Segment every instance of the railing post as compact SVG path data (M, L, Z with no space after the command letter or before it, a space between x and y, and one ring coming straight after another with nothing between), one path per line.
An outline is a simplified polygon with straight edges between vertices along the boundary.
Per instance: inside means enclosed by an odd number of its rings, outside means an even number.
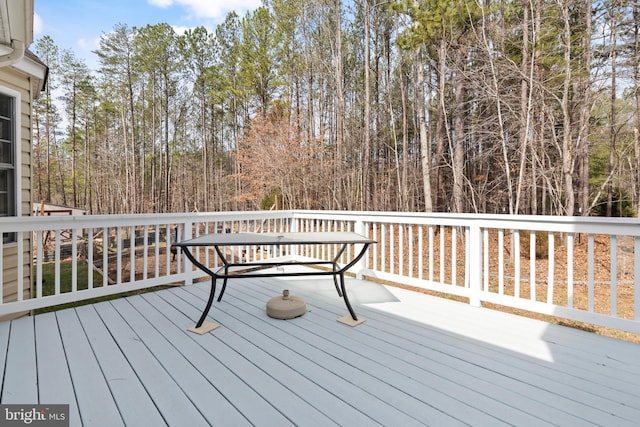
M469 227L469 241L467 250L469 254L469 263L468 267L469 271L469 301L470 305L477 307L481 306L480 296L482 283L482 262L481 227L477 221L472 221Z
M289 255L295 258L298 257L299 253L298 247L296 245L292 245L288 247L279 247L279 251L287 250L289 251ZM298 221L298 220L294 214L292 212L292 215L290 221L289 228L291 232L299 232ZM282 230L285 231L287 230Z
M185 275L185 286L193 284L193 274L194 270L193 266L191 262L186 255L187 254L182 253L182 265L185 273L190 273ZM193 220L185 220L182 239L185 240L191 239L193 236Z
M355 270L356 278L362 280L364 276L363 273L366 267L367 253L354 265L353 269ZM354 223L353 228L354 232L363 236L368 236L366 228L366 222L357 219ZM361 244L355 244L354 247L354 255L359 254L362 249L363 245Z

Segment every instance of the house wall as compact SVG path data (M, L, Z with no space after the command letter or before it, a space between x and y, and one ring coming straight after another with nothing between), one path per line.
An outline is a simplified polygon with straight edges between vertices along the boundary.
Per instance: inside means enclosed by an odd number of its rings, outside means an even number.
M17 162L20 166L17 178L18 184L21 190L18 199L20 216L31 216L32 188L32 171L31 162L32 158L31 139L31 82L29 77L24 74L9 67L1 67L0 72L0 91L19 97L20 101L19 108L17 105L16 123L19 127L20 143L21 150L17 154ZM18 258L18 243L7 244L3 246L2 268L3 280L2 297L4 302L17 300L18 282L17 278L19 273L18 262L22 263L23 289L23 298L29 298L31 292L32 276L31 266L32 256L31 250L32 246L31 241L32 237L30 233L23 236L22 253Z

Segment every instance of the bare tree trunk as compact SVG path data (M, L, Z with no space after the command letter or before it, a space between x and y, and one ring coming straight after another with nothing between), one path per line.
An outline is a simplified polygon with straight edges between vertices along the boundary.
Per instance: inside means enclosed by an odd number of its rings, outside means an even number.
M633 4L634 30L634 46L633 65L635 88L636 110L636 126L634 129L634 141L635 175L634 179L635 183L635 190L634 195L637 215L640 216L640 132L638 128L640 125L640 42L640 0L635 0Z
M589 181L589 140L588 142L592 102L591 97L592 90L591 85L591 68L592 50L591 46L592 20L591 14L592 4L592 0L586 0L583 13L585 38L583 36L583 72L581 77L578 82L579 86L576 92L581 100L578 110L579 115L577 140L579 163L578 177L579 181L579 191L580 197L578 204L581 215L588 215L590 190Z
M567 0L558 0L560 3L562 15L564 22L564 32L563 37L564 43L564 60L565 66L562 98L561 101L561 107L563 119L562 156L562 172L564 184L565 212L566 216L574 216L574 211L575 199L573 183L573 144L570 105L570 91L572 75L571 64L571 24Z
M151 187L150 192L152 199L152 208L154 212L160 212L158 187L157 178L157 156L158 150L156 140L156 106L155 108L156 97L155 93L156 91L155 72L151 83L152 88L151 99L151 108L152 112L151 117L151 142L152 146L151 165Z
M531 215L544 214L544 210L546 206L546 181L542 180L541 185L541 198L538 197L538 174L539 166L543 171L544 151L540 149L540 162L538 162L538 143L533 140L530 146L531 163ZM538 123L539 147L542 148L544 144L545 134L545 115L544 98L540 99L536 98L534 115ZM535 0L533 15L533 33L535 34L533 44L537 44L542 22L542 16L543 0ZM541 54L539 50L534 48L531 67L533 72L536 76L536 81L540 82L539 70L536 65ZM541 204L540 211L538 207L539 199Z
M522 31L523 35L522 48L521 71L523 76L528 76L528 79L522 78L520 92L520 133L519 137L520 141L520 165L519 169L515 203L513 213L520 213L520 205L522 193L522 187L524 183L526 174L526 155L529 147L530 121L533 91L531 90L533 81L534 61L529 59L530 54L529 50L530 40L529 42L530 22L530 10L528 2L524 2L523 18L522 23ZM535 47L535 40L533 45Z
M404 76L404 65L401 52L398 52L398 79L400 88L401 104L402 117L401 121L402 125L402 159L401 164L397 164L401 171L401 176L398 185L398 189L397 193L400 198L398 201L398 207L405 212L409 210L408 203L409 194L408 193L409 188L408 183L408 125L407 90L407 85ZM396 147L396 157L398 150L396 145Z
M437 209L441 211L446 210L445 201L446 190L444 184L444 180L443 169L445 165L444 151L446 136L446 121L445 107L446 63L446 42L444 38L440 40L438 52L438 106L436 126L436 178L437 200Z
M343 179L342 178L344 130L344 112L345 106L344 102L343 75L342 44L341 2L341 0L335 0L335 32L334 36L335 40L335 67L336 105L335 117L336 129L336 163L334 169L335 194L336 208L341 209L344 202L342 194Z
M424 201L424 212L433 212L431 181L431 145L427 135L425 95L424 76L424 70L422 62L422 45L415 49L414 63L416 75L416 94L415 98L419 132L421 155L422 177Z
M456 52L455 95L455 105L454 128L455 134L453 138L454 147L452 151L453 161L453 212L458 213L464 212L463 196L464 186L464 141L465 137L464 126L464 120L466 111L465 104L465 91L464 72L466 49L462 46L458 46Z
M370 67L370 33L371 29L370 18L371 9L369 0L364 0L364 19L365 23L364 32L364 80L365 89L364 116L364 134L361 175L361 196L360 209L365 209L369 207L369 198L371 197L370 184L370 178L371 134L370 130L371 118Z
M617 7L613 7L610 11L611 26L611 55L610 59L611 63L611 72L610 117L609 140L610 140L608 165L609 171L609 176L613 177L615 166L616 157L615 157L617 142L617 110L616 106L617 76L617 33L618 21L617 16L618 12ZM609 178L607 186L607 193L606 216L611 218L613 211L613 180Z

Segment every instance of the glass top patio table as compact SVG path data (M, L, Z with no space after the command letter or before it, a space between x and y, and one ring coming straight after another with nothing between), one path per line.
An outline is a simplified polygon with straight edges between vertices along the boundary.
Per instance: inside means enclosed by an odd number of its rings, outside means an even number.
M172 246L181 248L191 262L211 277L211 289L207 304L196 326L188 329L197 333L205 333L220 325L213 324L203 325L214 299L217 278L223 278L223 285L217 301L221 301L226 288L227 280L232 278L294 276L313 276L332 275L338 296L343 298L350 315L337 320L352 326L362 323L364 319L358 319L348 299L345 286L344 273L356 264L364 255L369 245L376 241L354 232L306 232L254 233L240 232L242 233L211 233L176 243ZM291 245L325 245L334 244L340 246L331 260L259 260L248 262L231 262L222 247L235 246L268 246ZM213 247L218 255L222 263L222 267L214 270L197 259L190 249L192 247ZM298 265L315 266L328 265L332 268L325 270L319 269L304 271L284 271L256 273L257 271L273 267L281 267L285 265ZM338 261L344 255L346 248L351 245L360 245L360 251L355 250L353 259L344 265L340 265ZM234 267L241 267L241 270L233 270Z

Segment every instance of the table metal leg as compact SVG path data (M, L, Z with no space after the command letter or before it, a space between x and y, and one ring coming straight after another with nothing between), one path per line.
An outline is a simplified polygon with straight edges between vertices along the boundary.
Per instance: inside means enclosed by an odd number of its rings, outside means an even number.
M226 289L229 272L229 262L226 257L224 253L219 246L214 246L216 252L220 260L224 266L224 277L223 282L220 293L218 298L218 302L220 302L224 294Z
M225 292L227 284L228 277L228 273L225 268L225 275L223 281L222 288L221 286L221 291L217 300L220 302Z
M339 259L344 252L348 244L343 244L339 251L338 251L334 257L332 266L333 270L333 278L335 287L339 297L343 297L344 293L344 289L341 290L341 288L338 283L338 275L342 275L340 273L341 270L338 263Z
M345 286L344 273L340 273L340 283L342 292L342 296L349 312L351 316L354 321L358 321L358 319L349 301L346 291Z
M204 322L209 312L213 302L215 294L216 286L216 277L212 275L211 284L211 288L210 293L207 304L199 320L196 325L196 328L200 328Z
M205 272L210 275L211 279L211 286L210 293L206 307L196 325L196 329L201 327L205 320L209 312L214 299L216 287L216 274L212 271L206 266L199 262L187 247L182 248L187 257L192 263Z
M337 272L340 276L340 284L343 298L351 317L355 321L359 321L348 299L346 290L344 277L344 273L357 263L364 255L369 245L370 244L364 244L360 252L354 259L341 269ZM334 259L334 265L336 265L339 257L347 246L343 246ZM335 268L334 270L334 282L335 280Z
M335 287L339 297L343 297L343 293L340 288L340 286L338 282L339 268L338 264L334 262L333 265L333 275L332 275Z

